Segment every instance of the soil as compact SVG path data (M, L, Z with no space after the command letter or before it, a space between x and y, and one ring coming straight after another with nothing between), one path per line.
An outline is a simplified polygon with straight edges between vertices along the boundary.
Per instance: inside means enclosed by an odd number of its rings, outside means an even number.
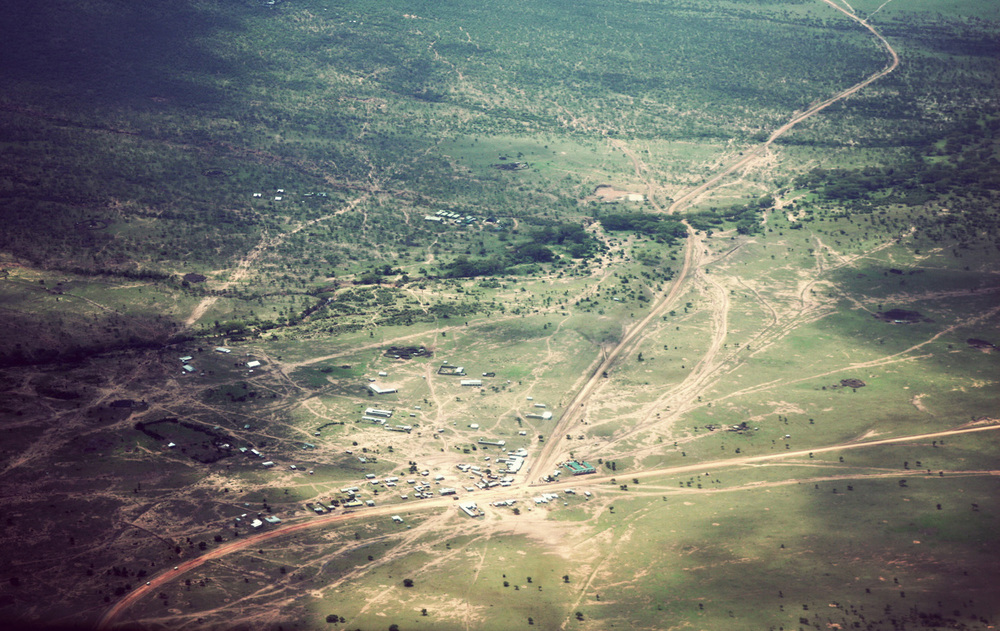
M80 230L100 230L107 229L110 224L108 221L100 219L90 219L75 223L75 227Z
M490 165L495 169L505 171L516 171L525 170L531 167L529 164L524 162L511 162L507 163L502 163Z
M885 312L881 312L873 314L875 318L885 322L902 323L933 322L933 320L925 317L918 312L901 309L892 309Z
M634 193L634 191L628 191L616 189L611 185L600 185L594 189L592 200L593 199L604 202L613 202L626 197L626 196Z
M997 347L995 345L985 340L974 338L970 338L965 341L970 347L985 351L989 351Z
M384 351L383 355L387 357L408 360L417 357L431 357L433 353L424 347L404 347L390 346Z

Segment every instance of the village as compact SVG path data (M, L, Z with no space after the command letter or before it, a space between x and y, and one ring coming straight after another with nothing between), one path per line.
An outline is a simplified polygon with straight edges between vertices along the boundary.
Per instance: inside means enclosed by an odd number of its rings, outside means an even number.
M339 510L351 511L388 503L404 504L411 501L448 497L458 501L463 494L492 492L513 487L524 473L530 453L525 446L507 450L507 439L487 436L476 436L474 444L483 455L480 463L458 462L451 473L441 472L434 474L428 469L409 468L409 476L366 474L354 484L340 488L338 494L303 503L305 510L316 515L324 515ZM360 412L357 423L380 427L387 431L410 434L420 426L415 420L421 410L421 405L414 405L410 411L401 411L393 405L367 405ZM270 456L253 444L234 447L229 441L215 446L220 450L235 453L251 459L259 468L314 475L315 468L295 463L278 464L282 458ZM496 372L483 372L480 378L468 378L466 367L443 360L434 373L446 378L454 377L458 388L482 388L485 379L496 378ZM280 524L282 519L278 515L261 513L253 516L243 513L234 519L234 527L255 530ZM399 386L385 381L389 378L388 370L378 370L375 377L366 377L368 396L399 395ZM540 476L539 481L554 482L564 472L573 476L595 473L595 468L587 462L567 461L554 471ZM522 414L525 419L547 422L555 417L545 403L537 402L529 395L524 398L529 408ZM182 375L208 376L215 373L212 368L199 370L195 354L179 356ZM232 366L249 377L266 366L249 352ZM574 489L565 489L562 494L546 493L529 499L536 507L576 495ZM475 501L462 501L456 505L460 512L470 517L480 517L485 514ZM417 352L400 351L393 346L384 355L397 360L428 355L422 348ZM356 459L360 466L376 465L371 454L356 455L352 449L344 449L343 454ZM234 355L229 346L214 346L211 353L221 358ZM514 507L517 498L488 501L492 507ZM480 423L466 423L466 428L474 433L480 431ZM301 442L300 447L307 450L319 449L315 443ZM165 444L170 451L181 446L172 439ZM517 429L517 437L527 437L527 429ZM499 455L486 455L491 448L501 451ZM393 522L404 523L400 515L393 515ZM583 498L590 499L591 491L584 491ZM458 430L458 421L453 421L451 429ZM445 428L436 428L435 434L446 432ZM321 428L313 436L322 437ZM248 423L243 430L252 429Z

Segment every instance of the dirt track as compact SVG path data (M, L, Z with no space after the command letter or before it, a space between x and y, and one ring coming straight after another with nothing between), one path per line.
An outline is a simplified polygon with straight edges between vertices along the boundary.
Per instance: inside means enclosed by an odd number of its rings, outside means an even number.
M588 400L600 384L604 373L610 371L618 358L640 340L644 331L675 302L687 280L701 264L702 241L689 226L684 265L670 289L652 307L649 314L630 329L618 344L606 357L569 403L565 412L551 434L551 438L526 473L537 475L551 470L562 457L559 451L561 442L555 438L566 434L582 417ZM766 153L773 142L802 122L816 115L829 106L850 96L896 69L900 63L898 55L885 38L866 22L829 0L823 1L869 30L885 47L891 58L890 64L862 81L792 116L787 122L772 133L765 143L750 151L699 186L675 200L665 212L672 214L684 209L700 196L718 185L730 175ZM686 384L685 392L705 383L720 366L714 359L725 335L725 313L728 301L724 292L719 290L722 316L715 323L716 334L709 353L698 362ZM719 289L718 283L701 276L706 285ZM638 175L641 169L637 159L631 156ZM621 150L624 146L619 142L615 146Z

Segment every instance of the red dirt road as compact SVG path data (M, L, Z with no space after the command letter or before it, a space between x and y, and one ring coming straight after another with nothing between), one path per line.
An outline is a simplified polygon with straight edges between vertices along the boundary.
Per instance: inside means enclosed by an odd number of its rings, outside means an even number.
M148 585L141 585L107 610L96 626L99 631L112 628L116 620L131 606L160 587L209 562L249 548L259 547L262 543L299 532L316 529L357 519L391 515L403 509L410 512L426 509L441 509L457 506L451 498L440 498L402 506L396 505L384 506L351 513L339 513L307 518L301 522L231 541L198 557L181 562L173 569L166 571L151 579ZM642 479L740 466L773 460L806 456L810 453L816 454L942 438L980 432L1000 430L1000 424L869 441L845 443L840 445L782 452L773 454L699 463L640 472L629 473L628 477ZM609 482L612 476L588 476L584 478L576 477L548 485L546 489L578 488ZM502 488L504 495L510 496L516 487ZM478 499L494 493L485 491L476 494ZM523 482L516 486L528 492L528 485Z

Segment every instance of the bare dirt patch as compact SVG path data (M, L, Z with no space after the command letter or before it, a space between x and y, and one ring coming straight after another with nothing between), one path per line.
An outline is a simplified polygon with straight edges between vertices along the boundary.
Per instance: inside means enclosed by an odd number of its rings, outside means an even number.
M630 195L639 194L635 192L617 189L611 185L598 185L595 189L592 195L588 197L585 201L596 201L608 203L618 201L623 199Z
M969 346L987 353L990 352L996 348L996 345L985 340L974 338L970 338L966 340L966 341Z

